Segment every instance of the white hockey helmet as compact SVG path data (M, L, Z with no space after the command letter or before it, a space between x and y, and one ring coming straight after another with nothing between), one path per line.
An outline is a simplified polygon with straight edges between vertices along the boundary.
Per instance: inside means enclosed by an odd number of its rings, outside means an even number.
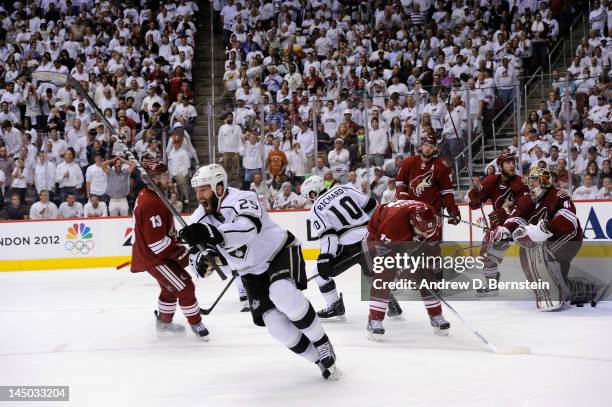
M210 185L213 192L219 199L224 195L227 188L227 174L224 168L218 164L211 164L200 167L193 176L191 180L191 185L193 189L201 186ZM216 186L221 182L223 186L223 191L221 195L217 195Z
M303 198L314 201L323 190L325 190L324 180L318 175L314 175L307 178L301 186L301 194ZM314 197L311 193L315 193Z

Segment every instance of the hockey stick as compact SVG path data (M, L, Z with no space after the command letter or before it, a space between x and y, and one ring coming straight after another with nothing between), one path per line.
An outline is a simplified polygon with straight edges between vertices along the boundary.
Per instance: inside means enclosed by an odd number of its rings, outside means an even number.
M475 227L480 228L485 230L489 230L488 226L485 226L462 219L458 222L462 223ZM442 214L442 217L452 219L454 218L448 215Z
M68 83L84 98L100 117L108 131L118 138L116 142L128 159L134 162L141 175L146 181L147 185L151 187L182 227L186 227L187 224L167 198L163 194L159 187L151 178L144 169L141 163L124 142L123 136L117 132L106 118L104 114L94 101L76 79L70 76L56 72L51 72L40 71L32 73L33 80L58 82L63 84ZM213 267L223 281L227 278L217 267ZM199 251L204 251L203 247L198 246Z
M223 296L233 282L237 276L233 275L232 277L226 285L213 303L210 308L206 309L200 308L200 314L203 315L209 315Z
M470 330L486 345L487 345L492 352L498 354L526 354L530 353L530 348L527 346L508 346L498 347L494 345L488 340L478 331L472 328L454 308L446 301L439 295L437 294L426 285L426 289L437 299L441 302Z

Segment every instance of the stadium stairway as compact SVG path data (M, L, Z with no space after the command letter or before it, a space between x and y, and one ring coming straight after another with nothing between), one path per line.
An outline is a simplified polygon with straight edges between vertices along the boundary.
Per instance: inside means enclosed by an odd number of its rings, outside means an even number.
M193 69L194 93L194 103L198 114L193 135L192 135L194 146L197 152L200 165L210 164L209 149L209 143L208 102L211 98L214 88L214 93L220 101L220 97L224 90L223 81L225 55L222 34L213 33L215 38L211 38L211 19L212 7L210 2L201 2L199 14L199 26L196 39L195 61ZM212 80L211 49L214 45L214 58L213 62L214 66L215 80ZM215 133L222 123L220 119L215 118ZM216 111L220 111L219 104L217 103Z
M517 123L515 127L516 115L506 118L496 126L495 144L492 138L488 138L485 142L485 164L482 164L482 159L481 150L474 151L473 170L473 175L480 175L484 173L485 166L497 157L501 148L512 145L512 138L515 134L515 129L520 129L525 119L525 108L524 93L521 96L521 111L520 115L521 123ZM556 69L563 71L570 66L575 51L582 38L589 30L588 16L583 20L581 14L577 17L571 33L571 42L569 33L563 44L559 46L553 57L552 70ZM542 100L546 100L551 89L552 89L550 78L547 70L542 77L537 77L528 85L527 112L539 109L539 104ZM471 187L471 182L466 170L459 174L459 191L465 191ZM521 85L521 91L523 92L524 81ZM565 47L565 59L563 55Z

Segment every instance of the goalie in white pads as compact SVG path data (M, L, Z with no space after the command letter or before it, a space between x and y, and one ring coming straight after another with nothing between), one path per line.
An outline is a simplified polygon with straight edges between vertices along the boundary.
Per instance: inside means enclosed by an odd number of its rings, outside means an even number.
M195 222L179 231L179 237L192 246L214 246L232 270L236 270L242 280L247 293L254 323L259 326L266 326L273 337L297 354L317 364L325 379L336 379L341 374L335 365L336 357L332 346L312 306L302 292L306 287L305 265L302 257L300 242L289 232L280 228L260 205L254 192L235 189L227 186L227 173L221 165L213 164L199 168L191 181L199 202L220 222L216 225Z
M334 185L330 189L325 188L323 180L320 176L315 175L308 178L301 186L301 193L304 198L313 202L308 218L314 235L320 238L320 252L317 262L317 269L318 275L316 279L320 291L328 306L317 313L321 319L334 319L344 321L345 308L343 303L342 294L338 294L333 277L338 275L345 271L353 265L360 264L363 271L368 270L362 255L362 241L367 233L367 225L377 203L374 199L350 186Z

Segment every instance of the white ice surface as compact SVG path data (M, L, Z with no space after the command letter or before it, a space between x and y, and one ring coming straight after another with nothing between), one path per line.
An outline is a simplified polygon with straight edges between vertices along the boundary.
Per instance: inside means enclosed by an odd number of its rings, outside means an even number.
M0 273L0 385L70 385L70 403L4 403L0 405L141 406L185 407L190 406L421 406L425 407L474 406L593 406L612 406L612 302L558 313L539 313L531 303L478 302L453 302L456 309L496 345L530 345L531 355L493 355L448 312L444 313L452 324L449 337L434 336L421 302L402 302L406 321L385 321L387 332L383 342L377 343L366 340L367 302L360 302L357 270L349 270L337 279L347 310L347 322L324 324L334 345L344 377L338 382L324 382L316 366L294 355L270 337L266 329L253 326L249 314L240 314L236 291L232 286L215 311L204 320L212 334L209 343L199 342L191 332L179 338L159 339L155 333L153 313L159 292L155 281L148 275L108 269ZM197 293L202 307L208 307L225 283L214 277L198 282ZM313 281L307 293L317 310L324 304ZM175 321L185 323L179 310Z

